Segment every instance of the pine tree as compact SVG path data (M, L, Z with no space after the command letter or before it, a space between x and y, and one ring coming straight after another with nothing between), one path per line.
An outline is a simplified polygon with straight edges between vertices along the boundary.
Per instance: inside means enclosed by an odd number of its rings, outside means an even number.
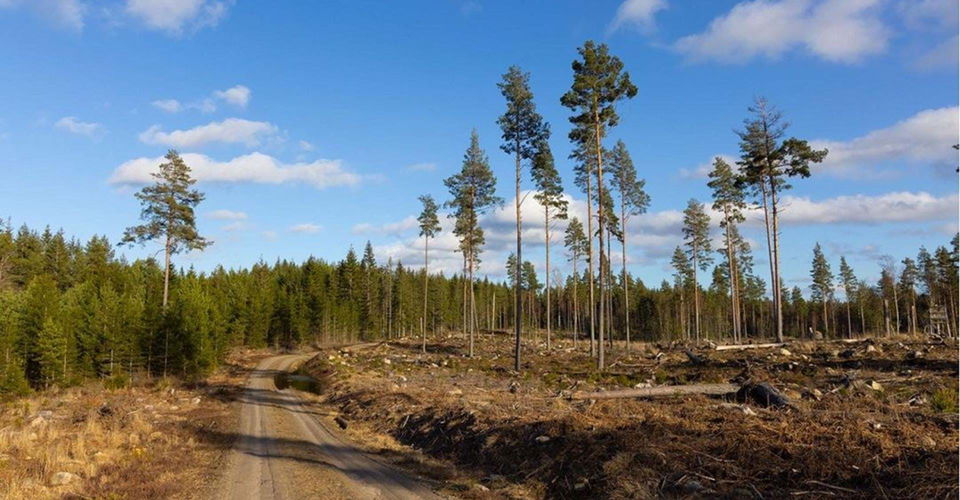
M622 281L624 297L624 320L627 349L630 349L630 305L628 279L626 264L627 257L627 232L629 216L644 214L650 203L650 197L645 190L645 181L637 178L637 173L629 153L623 141L618 141L610 155L610 169L613 178L614 188L619 192L621 213L620 217L622 235L621 240L621 251Z
M454 232L460 239L460 249L466 261L466 275L469 291L464 303L469 305L468 321L469 339L469 355L473 357L476 325L476 307L474 293L474 271L479 261L479 254L484 243L484 233L479 224L479 217L495 206L502 204L502 200L495 195L496 180L491 169L485 152L480 148L478 135L474 129L471 135L471 142L465 154L461 171L444 181L453 198L446 205L455 210L449 216L455 218Z
M521 183L522 179L522 161L532 161L537 152L538 144L549 139L549 127L545 124L537 111L529 85L529 73L524 73L518 66L511 66L503 76L498 86L507 103L507 109L497 121L502 131L502 143L501 148L505 153L514 155L515 165L515 205L516 227L516 257L522 261ZM515 292L515 328L514 369L520 371L520 364L522 321L521 295L518 280Z
M907 257L902 260L903 267L900 278L900 286L903 288L910 300L910 306L908 318L910 324L909 327L911 334L916 335L917 331L916 296L916 288L919 277L919 269L913 259Z
M695 324L695 338L700 341L701 335L700 306L699 288L697 276L697 268L706 272L713 260L711 253L711 245L709 237L709 216L705 213L703 204L692 198L684 212L684 225L682 230L692 271L692 275L694 294Z
M420 195L419 199L423 207L418 219L420 231L420 235L424 240L424 266L423 273L424 277L423 286L423 313L421 319L422 347L422 352L426 352L427 307L428 305L429 275L428 271L429 263L429 257L428 253L429 245L429 239L437 236L441 229L437 213L438 207L432 196L428 195Z
M858 284L858 280L853 270L849 265L843 256L841 256L840 263L840 268L839 283L844 290L847 315L847 337L852 339L852 323L850 307L850 302L856 297L859 303L859 294L857 288Z
M538 191L535 198L544 209L545 275L546 303L546 331L547 349L551 348L552 307L550 277L550 263L551 221L566 220L568 203L564 197L562 183L558 172L548 143L544 140L538 143L538 149L532 163L532 176Z
M196 182L190 175L191 170L175 150L170 150L165 156L166 162L160 164L158 172L151 174L157 181L152 185L145 187L135 195L140 201L142 206L141 217L145 224L127 228L120 244L143 244L154 239L163 238L165 259L163 307L167 306L169 294L170 262L171 256L185 250L202 250L213 243L198 234L196 227L194 209L204 198L204 194L190 187Z
M737 225L745 220L742 212L745 207L744 194L742 187L736 182L736 175L730 165L720 157L715 157L712 170L709 175L710 179L708 185L713 191L713 209L722 214L720 226L724 231L725 246L722 250L726 258L728 281L730 294L732 318L735 342L740 342L741 330L739 310L739 283L736 245L737 231Z
M671 261L674 271L674 278L675 288L678 290L680 298L679 317L680 328L684 338L689 338L689 330L686 323L688 315L686 313L684 306L684 301L685 291L689 284L695 277L695 272L686 253L678 246L675 249Z
M823 162L828 150L814 150L803 140L792 138L781 141L788 125L782 121L782 114L762 98L757 98L753 106L747 109L754 117L744 120L744 130L737 132L740 139L741 158L738 162L741 174L738 179L741 185L749 186L763 209L771 274L771 282L777 340L783 342L783 321L779 242L779 204L781 193L791 187L787 182L790 177L810 177L810 164Z
M580 333L579 314L579 295L577 285L579 281L578 266L579 258L588 251L589 244L582 225L578 218L573 217L569 222L565 231L565 236L564 243L570 255L570 259L573 265L572 272L573 320L574 342L575 348Z
M619 120L615 107L616 103L624 99L633 98L637 93L637 88L631 81L628 73L623 70L623 62L615 56L610 55L607 45L587 41L578 51L581 58L573 61L572 66L574 80L571 89L561 97L561 103L575 114L569 118L574 127L569 134L569 139L580 147L594 152L596 180L598 191L602 191L604 183L603 176L603 140L608 129L617 125ZM605 365L602 334L604 327L602 313L599 317L599 329L601 336L598 340L597 363L598 369L603 369ZM598 205L599 253L603 256L604 211L602 205ZM600 305L604 303L604 289L601 284L599 292Z
M824 333L829 335L829 323L827 313L828 304L832 297L833 293L833 284L834 278L830 266L823 253L820 244L816 243L813 252L812 266L810 275L812 283L811 285L812 299L821 302L822 308Z

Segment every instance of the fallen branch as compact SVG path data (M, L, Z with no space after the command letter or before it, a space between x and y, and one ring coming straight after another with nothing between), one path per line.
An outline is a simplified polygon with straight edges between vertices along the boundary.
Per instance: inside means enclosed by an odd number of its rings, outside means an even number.
M570 395L570 399L576 400L593 399L643 398L651 398L690 394L721 395L736 392L739 388L738 385L725 383L681 385L631 389L599 392L577 392Z

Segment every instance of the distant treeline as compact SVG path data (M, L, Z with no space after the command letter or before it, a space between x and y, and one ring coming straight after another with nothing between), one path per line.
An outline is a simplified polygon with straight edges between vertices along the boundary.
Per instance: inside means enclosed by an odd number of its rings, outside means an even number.
M135 374L198 376L211 371L231 347L292 347L310 342L388 339L400 335L420 335L424 275L397 262L376 262L369 244L361 256L351 249L342 261L330 263L313 257L300 264L282 261L234 271L218 268L209 274L186 270L172 272L169 307L162 311L163 268L153 259L130 262L116 256L106 237L94 237L84 244L48 229L42 232L4 227L0 234L0 391L15 393L55 385L70 385L94 377L122 379ZM927 330L931 303L942 307L949 318L947 325L957 325L957 237L949 248L921 249L917 259L906 259L904 266L885 266L878 284L854 280L849 298L828 300L826 315L820 302L807 301L799 288L785 291L785 324L792 336L804 336L811 328L836 337ZM650 341L690 338L692 285L684 280L648 287L628 275L632 337ZM459 275L448 277L439 274L429 277L427 336L462 330L465 280ZM477 323L482 330L504 330L512 327L513 290L507 284L478 279L475 291ZM732 314L723 273L718 271L712 284L702 286L702 327L707 338L729 337ZM552 293L555 335L571 338L574 318L573 289L579 293L581 339L585 334L586 275L581 275L576 287L573 275L559 281ZM763 281L755 278L744 290L741 313L746 337L770 337L772 308ZM530 265L521 272L526 338L543 336L545 293ZM619 276L611 276L612 339L623 338L623 293Z

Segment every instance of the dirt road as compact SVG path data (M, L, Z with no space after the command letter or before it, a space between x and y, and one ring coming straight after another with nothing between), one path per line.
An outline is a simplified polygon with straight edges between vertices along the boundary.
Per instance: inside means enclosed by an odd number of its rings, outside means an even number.
M279 390L275 384L275 377L307 357L302 355L285 355L264 359L251 375L241 400L239 436L229 459L220 498L227 499L274 499L323 498L329 500L342 498L403 499L440 498L425 484L399 470L375 460L340 437L330 417L306 406L293 390Z

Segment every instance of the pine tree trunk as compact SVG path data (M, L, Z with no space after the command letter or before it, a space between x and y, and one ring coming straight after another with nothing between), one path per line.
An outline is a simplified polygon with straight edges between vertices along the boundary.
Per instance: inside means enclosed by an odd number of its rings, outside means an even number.
M590 172L586 174L588 225L587 231L588 249L588 272L589 294L589 303L587 309L589 312L590 323L589 327L590 331L590 356L596 356L596 341L595 324L596 320L594 270L595 265L593 235L593 226L592 207L593 205Z
M901 330L900 316L899 309L899 303L896 280L894 280L892 285L893 293L894 304L895 320L895 333L899 334Z
M847 338L852 338L852 321L850 309L850 303L848 298L846 301L846 305L848 329L848 333Z
M517 140L515 162L515 204L516 226L516 272L515 295L515 334L514 357L514 369L519 372L521 368L521 343L522 299L521 292L522 270L523 263L522 256L521 231L520 188L521 178L521 161L519 140Z
M428 296L428 247L429 237L425 235L424 237L425 241L424 254L424 283L423 306L423 311L421 324L422 334L422 352L426 354L426 328L427 318Z
M599 113L596 109L594 112L594 118L596 157L597 168L596 172L597 178L597 188L598 226L599 252L601 259L599 271L601 278L599 284L599 300L601 307L598 322L598 337L597 366L598 370L603 370L605 364L603 339L604 331L604 318L602 307L605 297L605 292L603 284L603 277L604 275L602 257L604 254L603 233L604 229L603 192L603 163L602 159L603 153L601 147L600 122Z
M547 316L546 321L546 333L547 349L551 349L551 300L550 277L550 245L549 216L549 209L546 205L544 208L545 214L545 255L546 277L546 312Z
M469 296L470 302L469 349L469 357L473 359L474 355L475 330L476 324L475 300L474 291L474 258L473 251L471 248L469 262Z
M727 257L729 285L730 283L732 323L734 338L734 342L737 343L740 341L740 330L738 314L736 283L737 279L737 275L735 267L734 253L732 247L732 238L730 232L731 220L726 216L725 227L725 234Z
M771 184L772 219L773 239L773 263L775 280L775 287L773 291L776 301L775 312L776 310L776 329L778 342L782 342L784 337L783 330L783 316L782 293L780 270L779 235L778 206L776 195L776 188Z
M622 253L621 257L623 289L624 293L624 325L626 341L626 347L628 351L631 349L630 322L630 312L629 289L627 277L626 263L627 245L627 217L623 201L621 196L622 243Z
M578 255L575 250L573 257L573 337L574 349L577 349L578 345L579 329L579 315L578 292L578 288L579 276L577 271Z

